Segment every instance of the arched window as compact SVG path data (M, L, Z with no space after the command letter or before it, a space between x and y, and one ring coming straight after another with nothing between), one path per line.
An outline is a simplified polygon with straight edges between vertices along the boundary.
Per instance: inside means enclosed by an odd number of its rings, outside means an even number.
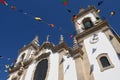
M48 65L48 61L49 60L45 59L41 61L40 61L37 66L35 71L34 78L33 80L45 80L46 75L47 73Z
M91 17L88 17L86 18L82 21L86 31L88 29L94 26L93 25L93 24L90 18Z
M103 68L106 67L110 66L110 62L108 60L106 56L102 56L100 59L100 61L102 65Z
M24 52L21 56L22 62L25 56L25 53Z
M98 63L100 67L101 71L103 71L110 68L113 68L114 66L111 61L107 53L103 53L99 55L98 54L97 61L98 59Z

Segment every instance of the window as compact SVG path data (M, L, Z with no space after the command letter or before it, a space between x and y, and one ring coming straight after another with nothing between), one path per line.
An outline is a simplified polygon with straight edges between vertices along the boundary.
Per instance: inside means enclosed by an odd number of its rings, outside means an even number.
M86 18L82 21L84 26L86 30L94 26L93 25L93 24L90 18L88 18L90 17Z
M103 71L107 69L113 68L114 66L111 61L107 53L103 53L99 55L98 54L97 60L100 67L100 70Z
M49 60L45 59L41 61L40 61L37 66L35 71L34 78L33 80L45 80L47 72L48 66L48 61Z
M21 56L21 60L23 61L25 56L25 54L24 52Z
M101 65L102 63L103 68L106 67L110 66L110 64L106 56L102 56L100 59Z

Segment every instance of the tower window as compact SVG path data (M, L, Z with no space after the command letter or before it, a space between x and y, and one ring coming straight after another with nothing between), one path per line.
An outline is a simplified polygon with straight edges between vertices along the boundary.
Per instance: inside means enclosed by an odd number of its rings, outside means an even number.
M93 27L93 24L90 18L88 18L90 17L86 18L82 21L85 28L85 29L89 29L89 28Z
M111 61L107 53L103 53L99 55L98 54L97 60L100 67L100 70L103 71L107 69L113 68L114 66Z
M48 66L48 61L49 60L45 59L41 61L40 61L37 66L35 71L34 78L33 80L45 80L47 72Z

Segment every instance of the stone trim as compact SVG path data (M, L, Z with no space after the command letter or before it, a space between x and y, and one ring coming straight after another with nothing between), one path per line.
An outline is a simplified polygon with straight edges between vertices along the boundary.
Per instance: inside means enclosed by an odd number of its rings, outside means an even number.
M107 21L105 20L99 23L99 24L94 26L87 30L86 30L79 34L75 36L76 40L78 41L79 39L79 42L82 41L85 37L95 33L96 32L103 30L102 31L110 28L109 27L109 26Z
M116 39L116 35L114 35L110 29L104 32L108 39L111 43L113 46L117 54L120 54L120 48L119 50L120 44L120 38L117 37ZM110 41L110 35L112 38Z
M74 19L74 22L79 18L84 15L85 15L89 12L93 10L94 11L96 11L95 7L91 6L89 7L85 10L76 15L77 17L78 18Z
M36 59L36 62L38 62L33 72L32 76L32 80L34 79L34 74L37 66L39 62L45 59L49 60L48 61L48 67L45 80L49 80L48 79L50 68L50 61L49 57L50 53L45 53L40 56L42 57L39 56L38 58L40 59Z
M23 74L23 78L21 79L25 80L25 76L27 72L27 69L25 69Z
M61 54L59 54L59 69L58 76L58 80L64 80L63 69L63 61L61 64L61 61L63 57L63 55Z
M105 70L112 68L114 68L114 66L111 61L107 53L103 53L99 55L98 55L96 59L97 59L101 72L103 72ZM110 66L104 67L103 67L101 62L100 59L102 57L106 57L110 64Z
M55 52L55 48L54 44L53 44L49 42L45 42L47 43L43 43L39 48L39 51L38 52L42 50L44 47L44 49L49 48L54 52Z
M49 57L50 53L49 51L48 53L44 53L39 56L34 60L38 61L41 60L41 59Z
M20 53L32 46L35 50L38 50L39 47L37 47L39 46L32 43L29 44L19 50L19 54Z
M82 66L83 70L84 78L83 80L94 80L94 76L92 72L90 75L90 70L91 72L90 68L90 64L86 50L85 45L83 41L80 41L82 42L78 42L80 43L84 46L81 48L84 53L82 61Z
M70 49L65 42L64 42L60 44L55 47L56 51L58 51L63 48L67 50L71 50Z
M73 59L75 60L75 64L77 75L77 80L84 80L84 75L83 68L82 64L83 66L82 61L82 59L80 57L78 58Z

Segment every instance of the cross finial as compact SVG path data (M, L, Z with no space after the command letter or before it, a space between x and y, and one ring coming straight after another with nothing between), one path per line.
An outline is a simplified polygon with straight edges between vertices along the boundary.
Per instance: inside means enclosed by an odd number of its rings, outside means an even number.
M83 12L85 9L84 8L80 8L79 13Z
M49 39L50 35L47 35L46 40L46 42L49 42Z
M73 49L79 48L78 47L78 46L76 38L74 37L73 41L74 45L73 43Z
M39 37L36 35L32 42L36 44L40 43L39 42Z
M64 42L64 38L63 35L60 35L60 42L58 43L60 43Z

